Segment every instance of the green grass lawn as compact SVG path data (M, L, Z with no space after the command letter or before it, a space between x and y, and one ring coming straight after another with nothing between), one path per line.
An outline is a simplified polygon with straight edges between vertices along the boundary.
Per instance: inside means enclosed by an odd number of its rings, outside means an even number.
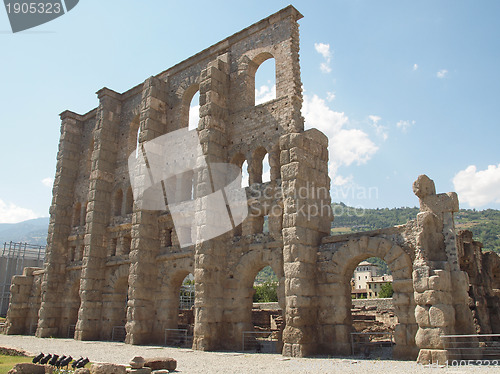
M31 362L33 357L14 356L0 355L0 374L7 374L9 370L13 368L14 365L18 363Z

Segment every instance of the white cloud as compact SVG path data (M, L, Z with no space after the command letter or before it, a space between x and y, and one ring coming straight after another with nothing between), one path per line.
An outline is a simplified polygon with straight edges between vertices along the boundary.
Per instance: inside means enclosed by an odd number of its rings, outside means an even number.
M37 218L39 216L31 210L25 208L19 207L12 203L7 203L0 199L0 223L15 223L31 219Z
M331 55L330 46L329 44L319 43L315 43L314 46L316 51L322 55L325 60L324 62L320 64L320 70L324 73L330 73L331 71L330 62L331 64Z
M437 77L441 79L442 79L447 75L448 71L449 70L443 69L439 71L436 74Z
M41 182L44 186L51 188L53 185L54 179L49 177L42 179Z
M413 71L415 71L419 68L418 64L415 63L413 66Z
M381 120L380 116L373 115L369 115L368 118L372 121L372 125L375 129L376 132L378 136L382 137L384 141L388 139L388 135L387 128L386 126L380 125L377 123Z
M360 165L365 163L377 152L378 148L364 131L357 129L347 128L349 121L348 117L342 112L338 112L334 111L327 106L324 100L315 95L312 96L304 95L303 109L302 113L305 119L305 125L308 129L314 127L323 132L329 139L329 168L333 184L340 185L349 182L352 178L339 176L337 172L340 166L349 166L354 163Z
M412 120L413 121L407 120L399 120L401 121L397 122L396 126L404 132L406 132L411 126L415 125L416 121Z
M274 85L271 87L266 85L262 85L259 89L255 89L255 105L258 105L268 101L273 100L276 98L276 86Z
M377 124L381 119L381 117L379 116L374 115L370 115L368 116L371 121L373 121L373 125L377 125Z
M327 92L327 101L331 102L332 101L335 99L336 95L334 92Z
M460 201L467 203L474 208L483 206L489 203L500 203L500 164L496 165L489 165L487 169L478 171L475 165L470 165L464 170L459 171L453 178L454 189L455 189L459 196Z

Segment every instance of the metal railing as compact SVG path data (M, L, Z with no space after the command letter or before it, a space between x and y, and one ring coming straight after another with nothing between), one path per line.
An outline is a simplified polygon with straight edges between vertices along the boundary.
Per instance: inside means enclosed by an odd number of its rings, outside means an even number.
M479 334L475 335L441 335L444 347L448 352L448 360L493 360L498 362L500 359L500 334Z
M192 345L193 339L193 335L188 335L188 329L164 329L164 345L173 347L190 348Z
M76 327L76 325L69 325L68 327L67 334L67 338L74 338Z
M124 342L126 337L126 330L124 326L113 326L112 329L112 335L111 340L113 341Z
M351 344L352 354L354 355L357 353L367 353L376 348L391 347L394 345L394 339L393 332L351 332Z
M257 353L278 353L278 339L274 337L272 331L263 332L251 331L244 331L242 334L242 351L253 351Z

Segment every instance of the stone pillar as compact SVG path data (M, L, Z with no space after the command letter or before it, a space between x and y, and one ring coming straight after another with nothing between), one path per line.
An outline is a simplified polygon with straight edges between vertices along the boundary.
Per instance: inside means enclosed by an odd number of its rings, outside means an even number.
M155 319L155 294L157 287L157 281L158 265L156 261L160 246L160 235L158 221L160 211L138 209L134 204L134 210L132 218L132 239L129 257L131 262L129 276L129 282L127 316L126 331L127 331L126 342L130 344L144 344L152 342L162 343L164 338L164 331L152 331ZM141 105L139 147L144 143L164 134L167 132L167 83L155 77L150 77L144 82Z
M416 303L415 314L418 329L415 339L416 344L420 350L417 361L424 364L429 363L436 363L443 364L447 359L447 353L441 335L461 333L472 333L473 326L472 315L467 305L469 283L467 274L459 270L458 264L456 238L453 217L453 213L458 211L458 199L456 193L436 194L434 182L422 174L414 183L413 189L420 201L420 212L417 216L417 225L416 256L413 268L413 279L415 303Z
M230 347L231 343L226 336L231 335L230 331L226 331L223 323L224 315L224 273L229 233L206 241L198 241L203 238L204 223L199 220L196 235L197 241L195 245L195 320L193 348L200 350L213 350ZM205 160L208 165L208 172L196 172L195 198L201 198L214 192L214 181L210 175L210 164L216 162L227 162L227 145L226 126L228 113L227 106L227 100L229 88L229 78L228 55L226 54L210 62L201 74L200 93L200 114L199 137ZM200 216L212 222L217 217L206 207L199 206L204 210L199 212Z
M29 317L31 310L26 307L35 286L35 280L33 272L42 269L27 267L23 269L23 274L13 276L10 288L11 295L7 314L5 332L8 335L24 334L29 333Z
M58 336L64 332L59 331L59 324L64 303L64 294L63 296L68 247L68 237L71 231L74 184L78 172L82 125L80 121L81 116L65 110L61 115L61 133L53 191L53 198L50 210L50 220L47 241L47 247L45 261L45 271L42 282L42 299L39 314L39 321L36 336L41 337Z
M303 357L316 353L318 343L317 324L316 255L323 236L329 235L332 216L329 193L330 181L328 174L328 138L315 128L302 133L293 133L282 136L280 140L282 189L284 202L283 227L283 243L286 307L286 325L283 335L283 354L287 356Z
M282 43L282 49L287 52L283 54L284 58L276 58L276 70L277 74L276 87L276 97L287 96L291 99L292 114L291 121L286 124L288 132L302 132L304 129L304 122L301 115L302 97L302 85L300 73L300 67L299 52L300 48L299 25L297 21L303 17L296 9L291 6L287 8L287 14L283 14L283 17L287 17L290 21L287 26L290 37Z
M101 334L102 291L104 286L104 270L107 254L106 242L107 238L107 228L110 221L112 188L113 190L117 150L117 134L120 118L121 107L120 94L106 88L104 88L97 92L99 103L96 116L96 126L93 134L94 138L94 148L91 160L91 169L84 241L85 248L82 263L82 269L80 291L81 303L75 333L75 339L82 340L98 340Z

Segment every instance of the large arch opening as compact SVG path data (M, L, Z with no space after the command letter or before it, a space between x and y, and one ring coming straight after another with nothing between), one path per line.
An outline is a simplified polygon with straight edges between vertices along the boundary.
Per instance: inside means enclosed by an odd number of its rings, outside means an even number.
M80 283L80 273L72 275L73 280L66 285L64 294L65 296L64 308L62 313L61 328L60 335L69 338L73 338L75 333L76 326L78 319L78 314L81 302L79 293Z
M351 310L352 335L351 340L353 353L362 355L366 357L374 357L388 359L392 358L392 350L394 343L394 329L398 322L393 305L393 299L392 276L385 261L377 257L371 257L358 263L354 269L350 280L352 305Z
M127 319L128 289L128 267L124 266L123 269L117 270L115 274L112 277L112 283L107 287L105 289L102 295L103 313L102 339L107 340L124 342L126 337L126 332L125 327Z
M234 276L238 275L239 288L233 291L234 307L232 313L238 316L238 323L234 325L232 334L235 344L242 344L241 349L247 351L275 353L281 352L282 344L282 334L284 327L283 311L285 306L284 285L284 278L282 258L279 253L268 250L253 250L243 256L234 271Z
M415 302L413 296L412 261L409 255L398 245L384 238L370 237L365 236L358 239L352 239L339 247L331 257L327 256L324 260L319 260L319 288L326 290L319 297L319 309L318 320L320 328L320 343L325 351L329 353L348 355L352 353L351 336L353 329L353 319L351 314L352 302L353 273L360 263L372 257L378 257L384 261L392 274L393 300L394 315L398 318L394 328L393 336L394 344L392 353L394 357L399 358L415 359L418 352L415 342L415 335L418 328L415 319Z
M166 311L164 325L164 345L175 347L191 347L194 327L194 312L195 292L194 275L187 270L178 270L170 281L170 286L169 295L165 295L164 303L168 303L168 307Z

